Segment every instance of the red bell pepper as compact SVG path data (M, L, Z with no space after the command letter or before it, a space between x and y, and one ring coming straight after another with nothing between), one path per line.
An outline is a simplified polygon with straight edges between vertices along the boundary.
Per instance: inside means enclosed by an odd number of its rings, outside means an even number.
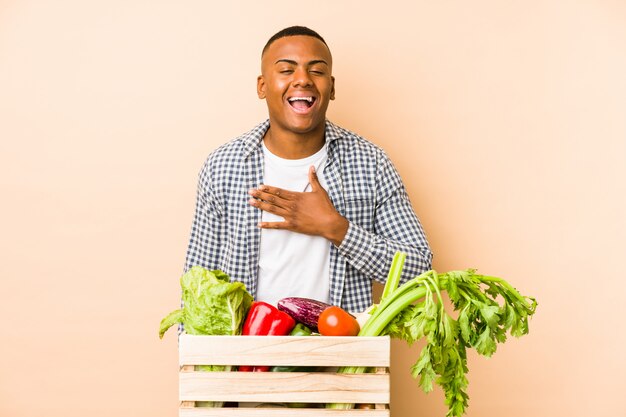
M252 303L243 326L242 335L288 335L295 326L296 322L291 316L284 312L280 311L272 305L261 301L256 301ZM246 372L265 372L269 370L270 366L239 366L239 371Z

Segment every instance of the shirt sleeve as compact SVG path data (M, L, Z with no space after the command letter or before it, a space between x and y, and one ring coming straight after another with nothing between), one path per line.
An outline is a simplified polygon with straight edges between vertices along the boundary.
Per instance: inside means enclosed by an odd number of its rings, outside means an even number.
M194 266L201 266L209 270L218 269L218 260L220 259L221 237L223 234L223 211L220 203L215 193L211 188L209 163L207 161L199 173L195 209L188 246L184 268L184 273ZM184 325L180 324L178 330L179 335L184 332ZM181 308L184 307L183 301L181 296Z
M220 252L222 245L222 236L224 236L223 211L219 198L211 186L210 164L206 162L199 175L197 191L195 211L187 251L185 266L185 272L194 266L201 266L207 269L219 269Z
M375 183L377 193L373 223L372 227L364 227L350 220L347 233L338 249L339 253L356 269L370 278L384 283L394 255L398 250L407 253L402 275L401 282L404 282L430 269L432 261L432 254L423 229L413 208L399 174L387 156L381 150Z

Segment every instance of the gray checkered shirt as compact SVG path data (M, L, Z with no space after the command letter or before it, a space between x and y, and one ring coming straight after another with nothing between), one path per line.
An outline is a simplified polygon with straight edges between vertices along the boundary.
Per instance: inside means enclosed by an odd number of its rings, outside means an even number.
M327 121L325 131L328 148L328 158L324 170L329 196L337 211L349 220L349 229L339 248L330 243L330 302L352 312L361 312L372 303L372 280L385 281L394 253L399 250L407 253L402 279L403 282L431 268L432 255L423 230L410 202L402 181L393 165L383 150L365 139ZM199 175L196 207L186 259L185 270L197 265L226 272L234 280L243 282L252 296L256 295L261 231L256 225L261 219L261 211L249 205L247 191L263 183L264 162L261 142L270 122L266 120L247 133L221 146L209 155Z

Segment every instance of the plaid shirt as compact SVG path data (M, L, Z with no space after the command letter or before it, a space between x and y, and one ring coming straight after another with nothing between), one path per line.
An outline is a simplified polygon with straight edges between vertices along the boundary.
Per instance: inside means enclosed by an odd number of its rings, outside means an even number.
M330 243L330 302L352 312L361 312L372 303L372 280L385 281L394 253L399 250L407 253L402 279L403 282L431 268L432 255L422 228L414 212L400 177L389 159L382 149L355 134L327 121L325 131L328 148L328 158L324 170L329 196L337 211L349 220L349 229L339 248ZM247 191L263 183L264 162L261 144L263 136L269 127L269 119L247 133L221 146L209 155L199 175L196 207L186 261L185 270L197 265L226 272L234 280L243 282L252 295L256 296L261 230L256 225L261 219L261 211L249 205Z

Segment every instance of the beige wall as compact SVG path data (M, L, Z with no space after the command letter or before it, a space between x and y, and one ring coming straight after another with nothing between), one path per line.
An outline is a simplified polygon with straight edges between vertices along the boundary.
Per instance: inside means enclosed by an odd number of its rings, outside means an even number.
M194 203L196 175L207 152L265 118L265 106L254 95L260 48L272 33L291 24L308 24L326 37L334 52L338 99L331 104L329 118L385 147L400 171L435 252L436 270L473 267L484 273L502 276L541 303L529 336L506 343L491 360L470 355L470 416L622 416L625 364L623 318L626 154L626 8L622 0L474 1L387 1L255 2L165 1L0 1L0 315L0 417L46 416L174 416L177 408L176 336L169 332L161 342L156 335L160 319L179 304L179 282ZM407 372L419 349L393 344L393 416L444 416L441 390L423 396Z

